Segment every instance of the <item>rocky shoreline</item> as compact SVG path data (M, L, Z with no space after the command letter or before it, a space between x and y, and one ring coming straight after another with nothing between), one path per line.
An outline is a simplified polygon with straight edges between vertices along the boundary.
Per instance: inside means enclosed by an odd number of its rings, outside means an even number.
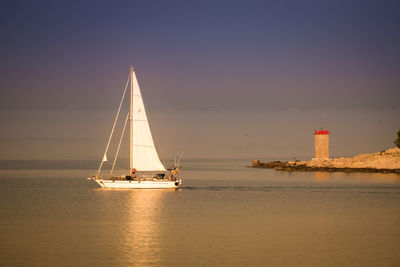
M262 163L258 160L253 161L252 167L259 168L272 168L278 171L312 171L335 172L343 172L350 173L354 172L369 173L395 173L400 174L400 148L393 148L387 150L375 153L358 155L358 156L351 158L316 159L309 161L275 161Z

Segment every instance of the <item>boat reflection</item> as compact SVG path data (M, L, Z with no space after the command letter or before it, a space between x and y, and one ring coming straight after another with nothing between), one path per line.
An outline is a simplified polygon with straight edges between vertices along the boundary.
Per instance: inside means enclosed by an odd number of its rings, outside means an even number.
M126 203L127 213L125 224L125 231L123 235L123 245L127 261L135 265L156 265L160 262L162 245L161 238L161 215L165 196L168 194L174 193L175 190L156 189L146 190L140 189L129 192L129 196Z

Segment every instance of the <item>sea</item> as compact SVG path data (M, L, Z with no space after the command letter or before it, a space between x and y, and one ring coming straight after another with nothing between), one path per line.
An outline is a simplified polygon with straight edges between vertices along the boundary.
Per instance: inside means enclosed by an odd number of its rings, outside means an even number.
M94 181L87 180L88 176L96 172L97 162L73 160L58 161L54 160L0 160L0 266L240 266L400 266L400 174L304 172L285 172L247 167L252 162L247 159L192 159L183 161L181 176L184 186L180 189L164 189L110 190L99 188Z

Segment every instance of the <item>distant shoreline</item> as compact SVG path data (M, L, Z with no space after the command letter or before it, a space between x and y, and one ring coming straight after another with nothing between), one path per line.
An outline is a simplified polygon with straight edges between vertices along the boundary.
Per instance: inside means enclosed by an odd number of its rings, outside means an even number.
M318 171L326 172L367 173L393 173L400 174L400 148L394 148L375 153L358 155L353 158L313 159L310 161L273 161L264 163L254 159L251 167L258 168L270 168L279 171L309 171L313 172Z

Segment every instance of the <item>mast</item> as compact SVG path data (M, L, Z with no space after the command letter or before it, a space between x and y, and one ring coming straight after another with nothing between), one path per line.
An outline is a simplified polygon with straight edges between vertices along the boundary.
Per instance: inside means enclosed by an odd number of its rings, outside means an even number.
M132 64L130 67L130 78L131 82L130 87L131 94L130 95L130 114L129 118L130 122L130 140L129 159L129 165L130 173L132 172L133 166L132 158L133 156L133 150L132 152L133 146L133 72L134 70Z

